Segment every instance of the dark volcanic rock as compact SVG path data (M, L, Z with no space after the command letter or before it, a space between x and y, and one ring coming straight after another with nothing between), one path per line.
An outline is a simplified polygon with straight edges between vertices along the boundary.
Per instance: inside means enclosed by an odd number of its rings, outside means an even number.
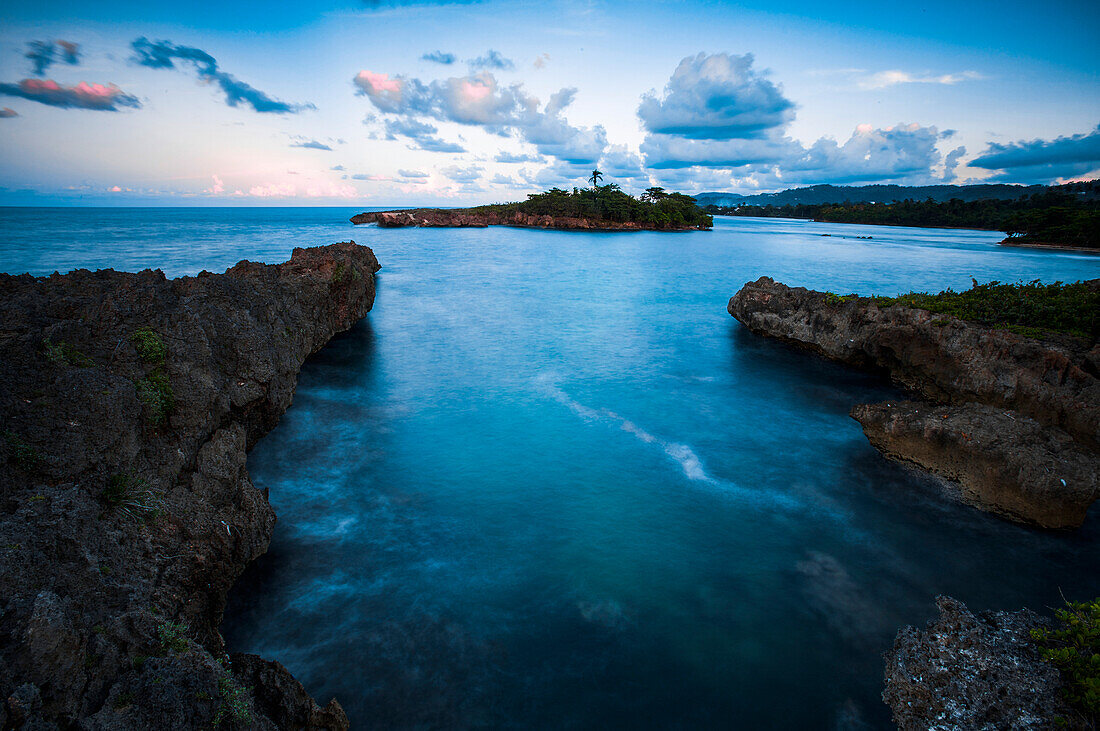
M744 286L729 302L728 311L752 331L804 346L835 360L888 373L895 382L927 400L923 405L909 403L857 408L853 413L874 445L890 457L908 460L961 484L969 501L1013 518L1051 527L1080 526L1089 505L1100 496L1096 475L1100 470L1100 348L1042 341L913 308L898 306L878 307L870 297L839 301L821 292L785 286L765 277ZM927 415L945 403L959 408L936 412L949 417L937 423ZM966 404L982 404L985 408L967 408Z
M1041 660L1029 632L1045 625L1045 620L1027 609L1017 612L987 612L974 616L961 602L942 595L936 599L941 615L922 631L912 627L903 628L897 635L892 649L886 653L885 685L882 698L892 708L894 721L901 730L956 729L992 731L1056 728L1056 718L1064 717L1074 729L1075 715L1060 698L1062 683L1058 670Z
M603 231L634 231L641 230L680 231L697 230L692 226L660 226L653 224L633 222L621 222L564 216L536 215L519 212L482 211L470 209L412 209L406 210L359 213L350 219L353 224L375 223L384 228L411 227L485 227L493 225L527 228Z
M218 629L228 590L247 564L266 550L276 518L265 496L251 484L245 466L246 450L275 425L291 401L302 361L371 310L378 263L370 249L350 243L294 251L290 262L274 266L243 261L224 273L168 280L161 272L78 271L42 278L0 275L0 556L0 698L6 698L7 726L52 724L90 728L209 728L219 717L225 727L273 728L271 689L258 686L254 695L243 688L269 676L229 664ZM321 717L299 687L279 718L329 719L333 728L341 727L342 712Z
M1090 505L1100 496L1100 471L1094 451L1084 448L1059 427L1044 427L1028 416L981 404L936 405L925 402L892 402L855 406L850 414L860 422L869 441L886 456L914 463L959 484L963 498L981 508L1017 520L1033 522L1048 528L1075 527L1083 522Z
M336 699L332 699L325 708L321 708L282 664L250 654L237 653L232 656L232 665L234 673L246 686L254 688L256 708L281 729L306 729L313 731L348 728L349 724L346 714Z
M830 304L825 293L789 287L764 277L743 287L729 302L728 311L754 332L797 343L836 360L859 366L886 370L894 381L926 398L949 403L978 402L1022 412L1045 425L1054 424L1093 445L1100 446L1100 381L1097 377L1097 353L1071 349L1002 330L996 330L924 310L900 306L878 307L870 297Z

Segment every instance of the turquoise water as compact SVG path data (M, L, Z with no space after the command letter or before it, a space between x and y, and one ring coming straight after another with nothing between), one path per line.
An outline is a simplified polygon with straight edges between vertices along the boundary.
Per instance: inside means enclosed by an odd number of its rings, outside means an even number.
M384 230L349 226L350 209L0 209L0 270L44 273L76 267L163 268L169 275L220 270L242 258L279 262L295 247L353 239L373 248L383 265L374 312L306 363L293 407L248 458L253 481L269 491L279 519L271 549L232 594L223 632L231 649L279 659L323 702L336 694L357 727L666 728L879 728L890 723L881 693L882 657L898 627L930 619L936 593L954 594L978 609L1046 606L1100 592L1100 520L1097 509L1078 533L1041 532L1010 524L956 503L935 481L880 458L846 413L857 402L898 396L888 383L747 333L724 311L728 298L744 283L765 274L790 284L865 294L969 286L971 280L1100 278L1100 256L996 247L997 233L817 224L799 221L717 218L713 233L590 234L520 230Z

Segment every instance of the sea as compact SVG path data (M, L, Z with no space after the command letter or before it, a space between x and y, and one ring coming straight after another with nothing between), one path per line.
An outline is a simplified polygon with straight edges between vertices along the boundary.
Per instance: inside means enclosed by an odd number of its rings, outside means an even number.
M269 491L278 519L270 551L250 568L231 594L222 632L231 651L256 653L283 663L322 704L336 696L356 728L691 729L888 729L889 709L881 702L883 659L899 627L931 621L939 593L962 599L974 610L1038 609L1100 594L1100 509L1077 531L1052 532L1013 524L965 505L940 481L880 456L847 413L856 404L901 397L885 380L750 333L726 313L727 300L744 284L765 275L794 286L877 295L969 288L973 281L1070 281L1100 277L1100 255L1000 247L998 232L828 224L797 220L717 217L710 233L591 233L514 229L383 229L350 225L351 208L0 208L0 271L41 275L81 268L161 269L171 277L225 269L240 260L283 262L294 248L351 240L372 247L381 263L373 312L306 362L292 407L248 457L252 480Z

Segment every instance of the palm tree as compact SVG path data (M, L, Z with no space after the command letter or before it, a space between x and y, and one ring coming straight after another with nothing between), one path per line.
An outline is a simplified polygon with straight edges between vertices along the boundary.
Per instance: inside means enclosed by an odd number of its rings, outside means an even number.
M598 185L599 181L603 179L603 174L598 169L594 169L588 179L592 184L594 188L599 187Z

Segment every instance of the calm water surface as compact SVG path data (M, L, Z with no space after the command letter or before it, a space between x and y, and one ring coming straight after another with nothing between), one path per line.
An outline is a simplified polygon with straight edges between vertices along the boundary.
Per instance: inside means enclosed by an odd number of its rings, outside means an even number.
M954 594L976 609L1038 607L1100 593L1100 520L1095 509L1083 530L1070 534L1035 531L1003 522L956 503L935 481L880 458L846 413L857 402L898 396L887 383L747 333L724 311L728 298L744 283L765 274L792 285L866 294L968 287L971 281L1100 278L1100 256L996 247L997 233L818 224L803 221L718 218L710 234L590 234L504 229L381 230L347 225L352 209L0 209L0 270L45 273L77 267L162 268L170 275L221 270L242 258L281 262L293 248L353 238L372 247L383 265L374 312L306 363L293 407L248 458L254 483L269 489L279 520L270 552L249 571L232 595L224 629L230 648L279 659L323 702L337 695L356 727L657 728L879 728L890 722L880 700L882 655L899 626L929 620L936 593Z

